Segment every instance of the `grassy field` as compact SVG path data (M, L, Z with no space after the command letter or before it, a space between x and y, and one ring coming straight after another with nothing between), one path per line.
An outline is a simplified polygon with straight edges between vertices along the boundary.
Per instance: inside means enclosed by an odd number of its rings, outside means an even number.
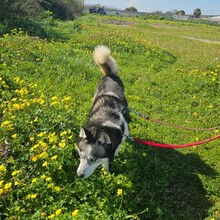
M118 64L119 74L124 83L129 106L153 118L168 122L190 127L205 128L220 126L220 27L195 24L125 18L122 23L121 18L92 16L87 15L74 22L55 22L51 28L59 37L56 41L31 36L19 29L14 30L0 38L0 197L0 219L110 219L170 219L198 219L215 220L220 219L220 141L216 140L202 146L176 150L161 149L135 144L129 141L124 144L115 160L110 167L111 175L100 168L88 179L84 180L77 177L75 173L80 160L75 145L80 127L86 122L98 81L101 77L100 71L95 65L92 59L92 51L96 45L103 44L109 46ZM209 131L194 131L178 129L152 123L131 113L130 135L161 143L178 144L203 140L219 134L220 129Z

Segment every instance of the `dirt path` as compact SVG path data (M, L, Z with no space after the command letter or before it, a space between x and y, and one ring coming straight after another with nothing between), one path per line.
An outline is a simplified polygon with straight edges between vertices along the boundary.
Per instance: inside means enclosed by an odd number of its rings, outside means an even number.
M193 37L182 36L182 38L188 38L186 39L196 40L202 42L213 44L220 44L220 41L218 41L206 39L195 38Z

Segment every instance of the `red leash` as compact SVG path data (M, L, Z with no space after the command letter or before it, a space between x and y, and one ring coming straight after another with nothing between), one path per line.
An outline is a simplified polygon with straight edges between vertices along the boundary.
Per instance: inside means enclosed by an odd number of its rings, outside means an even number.
M138 138L128 137L130 139L134 142L141 144L147 145L155 147L166 148L182 148L195 146L202 145L202 144L210 142L216 139L220 138L220 134L218 135L213 137L199 142L195 142L186 144L179 144L181 145L174 144L172 145L168 144L164 144L152 142L144 140Z

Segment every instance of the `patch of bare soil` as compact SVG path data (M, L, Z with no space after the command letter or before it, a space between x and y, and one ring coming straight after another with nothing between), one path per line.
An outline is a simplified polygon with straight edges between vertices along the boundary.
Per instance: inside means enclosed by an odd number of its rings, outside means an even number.
M125 21L115 20L102 20L102 22L108 24L117 25L128 26L134 24L134 22Z

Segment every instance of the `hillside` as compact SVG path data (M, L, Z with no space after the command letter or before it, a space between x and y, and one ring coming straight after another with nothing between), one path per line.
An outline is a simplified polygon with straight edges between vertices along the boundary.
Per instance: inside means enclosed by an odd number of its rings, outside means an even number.
M219 27L195 24L153 20L142 20L138 18L120 18L85 15L76 21L56 21L50 29L57 36L56 40L39 38L39 36L31 36L20 29L16 29L0 38L0 192L1 198L0 207L1 219L141 219L220 219L220 213L220 139L216 140L200 146L182 149L161 149L135 144L128 140L123 145L117 157L110 165L110 175L101 167L88 179L84 180L77 177L76 172L79 160L76 144L80 127L86 122L98 82L101 77L100 69L93 62L92 53L96 45L103 44L110 48L119 68L119 74L124 83L127 98L130 107L151 117L162 121L195 128L208 128L220 126L220 59L219 55L220 47ZM215 136L220 133L220 128L208 131L199 131L180 129L152 123L131 113L130 135L136 137L161 143L178 144L199 141Z

